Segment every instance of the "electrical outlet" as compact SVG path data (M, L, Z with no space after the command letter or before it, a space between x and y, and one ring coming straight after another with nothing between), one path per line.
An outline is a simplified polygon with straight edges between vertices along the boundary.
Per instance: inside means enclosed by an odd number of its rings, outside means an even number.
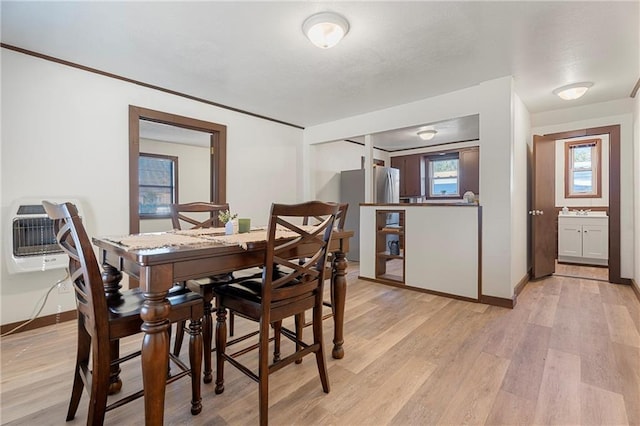
M64 281L58 284L58 293L61 294L70 293L71 291L71 283L67 280Z

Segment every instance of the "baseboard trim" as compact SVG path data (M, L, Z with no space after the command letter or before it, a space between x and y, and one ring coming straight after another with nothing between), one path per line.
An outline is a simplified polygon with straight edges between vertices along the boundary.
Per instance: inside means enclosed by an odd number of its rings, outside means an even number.
M482 295L480 299L480 303L501 307L512 309L515 307L515 295L513 299L497 297L493 296Z
M459 300L477 303L481 303L504 307L513 307L513 303L509 300L509 302L498 302L493 299L499 299L488 296L483 296L479 299L476 299L447 293L415 287L402 283L398 283L388 280L375 279L361 276L358 276L358 279L398 288L404 289L417 292L431 294L457 300ZM488 297L487 301L482 300ZM506 301L507 299L502 299Z
M517 303L517 298L524 288L528 283L530 278L530 273L528 270L525 274L514 288L513 305L514 307Z
M619 281L612 282L616 284L632 285L633 279L627 278L623 278L621 277Z
M36 318L31 322L14 332L18 333L64 322L76 319L77 317L77 310L71 310ZM4 334L28 322L28 321L13 322L15 323L5 324L0 326L0 334Z
M640 288L638 284L634 279L630 279L630 284L639 302L640 302Z

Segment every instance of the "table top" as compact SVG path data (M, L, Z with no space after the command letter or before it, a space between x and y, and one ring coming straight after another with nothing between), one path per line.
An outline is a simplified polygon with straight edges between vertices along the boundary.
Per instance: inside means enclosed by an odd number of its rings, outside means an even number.
M248 233L228 235L224 235L223 228L208 228L198 230L174 231L117 236L93 237L93 244L99 248L108 251L142 266L148 266L183 260L187 260L252 252L263 252L266 245L267 229L254 229ZM332 241L339 241L349 238L354 235L354 231L334 230ZM286 231L278 231L283 239L287 238ZM335 242L332 246L335 250Z

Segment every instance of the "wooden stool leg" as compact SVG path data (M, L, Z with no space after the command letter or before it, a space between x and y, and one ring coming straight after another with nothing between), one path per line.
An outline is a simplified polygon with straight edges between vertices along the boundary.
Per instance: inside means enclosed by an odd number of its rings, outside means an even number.
M191 411L193 415L199 414L202 409L202 404L200 378L202 361L203 342L201 320L192 318L189 325L189 332L190 336L189 345L189 354L191 373L192 392Z
M119 368L119 364L114 364L110 366L110 373L108 390L108 394L111 395L116 394L120 392L122 387L122 382L119 376L121 369ZM119 340L115 340L110 342L110 359L115 360L119 358Z
M202 333L204 352L203 351L204 361L204 376L203 381L206 383L212 383L212 345L213 331L212 308L212 302L214 295L212 288L201 288L201 294L204 300L204 311L202 329Z
M216 304L216 316L217 320L216 325L216 381L215 394L221 394L224 390L224 356L226 348L226 339L227 335L226 322L226 309L222 307L218 301Z
M117 306L123 303L120 283L123 277L122 272L107 263L103 263L103 271L101 276L108 306ZM119 393L122 387L122 382L119 376L121 370L118 364L115 364L110 367L110 373L108 395ZM110 359L114 360L119 358L119 341L112 341L110 344Z
M82 374L81 369L83 365L90 365L90 360L91 354L90 350L91 344L91 337L87 332L82 323L81 317L78 320L78 341L76 362L72 392L66 419L68 422L74 418L81 399L84 387L84 383L82 379Z
M183 343L184 331L186 327L186 321L181 321L177 323L176 324L176 332L174 346L173 354L176 356L180 355L181 348Z
M345 253L341 251L334 252L333 267L333 271L331 283L334 297L333 303L334 321L334 334L332 356L336 359L342 359L344 356L344 350L343 346L344 340L343 333L346 292L346 272L347 262L345 257Z
M282 321L278 321L273 323L274 335L274 344L273 361L274 363L280 361L281 357L281 335Z
M269 366L268 354L269 336L269 325L262 321L260 324L259 351L259 366L258 370L259 386L259 421L261 426L268 426L268 400Z
M303 336L303 330L305 322L305 312L295 315L295 319L296 339L301 341ZM296 341L296 352L301 350L302 346ZM295 360L295 364L302 364L302 358Z
M324 352L322 316L321 306L319 309L314 308L313 315L313 325L312 327L313 331L314 345L318 345L318 348L315 352L317 366L323 390L325 393L329 393L330 389L329 385L326 361L324 357Z

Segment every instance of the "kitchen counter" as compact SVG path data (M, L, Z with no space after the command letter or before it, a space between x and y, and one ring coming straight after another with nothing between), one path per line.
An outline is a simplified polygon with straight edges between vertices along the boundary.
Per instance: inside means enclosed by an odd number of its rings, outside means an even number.
M360 273L362 278L395 285L476 301L480 300L481 292L480 268L481 262L480 240L481 220L481 207L475 204L464 203L420 204L366 204L360 204ZM391 212L400 213L399 250L383 240L390 232L380 218ZM385 263L389 263L400 261L401 265L393 279L389 279L389 273L385 269Z
M408 207L450 207L454 206L459 207L478 207L478 204L474 203L468 203L459 201L461 202L451 202L447 203L443 202L423 203L367 203L360 203L360 206L374 206L395 207L399 207L403 208Z

